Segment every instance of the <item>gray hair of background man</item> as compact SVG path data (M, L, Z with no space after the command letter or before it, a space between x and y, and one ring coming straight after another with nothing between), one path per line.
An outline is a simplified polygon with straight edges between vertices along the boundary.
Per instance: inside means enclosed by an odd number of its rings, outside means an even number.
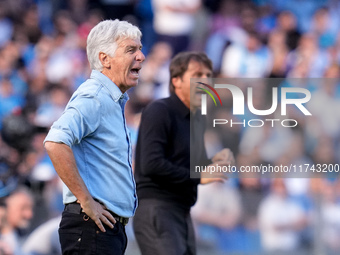
M125 21L121 21L117 19L115 20L106 20L99 23L91 30L88 36L87 41L87 56L92 70L102 71L103 67L99 59L99 53L102 52L107 54L111 57L113 57L118 45L117 43L119 39L125 38L136 39L141 39L142 34L139 28Z

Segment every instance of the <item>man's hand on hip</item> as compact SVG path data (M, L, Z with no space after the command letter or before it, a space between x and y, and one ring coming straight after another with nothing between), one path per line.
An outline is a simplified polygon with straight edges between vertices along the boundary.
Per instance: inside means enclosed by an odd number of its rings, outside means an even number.
M115 225L116 221L109 211L105 209L107 208L103 205L91 198L83 203L81 201L80 203L84 213L86 213L96 224L102 232L106 232L103 223L110 227L110 228L114 228L114 223Z

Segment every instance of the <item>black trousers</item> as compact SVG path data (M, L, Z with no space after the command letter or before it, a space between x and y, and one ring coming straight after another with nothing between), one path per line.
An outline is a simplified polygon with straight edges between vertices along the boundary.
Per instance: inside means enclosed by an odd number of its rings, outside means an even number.
M141 251L143 255L192 255L196 254L196 248L194 231L190 213L169 203L163 201L151 199L141 199L139 203L133 222L135 236Z
M104 224L106 232L101 232L93 220L88 217L85 213L81 212L81 208L79 204L79 209L73 206L72 208L65 206L65 209L62 214L62 217L59 229L59 237L63 255L104 255L123 255L127 245L127 237L125 231L125 226L119 222L115 224L113 230Z

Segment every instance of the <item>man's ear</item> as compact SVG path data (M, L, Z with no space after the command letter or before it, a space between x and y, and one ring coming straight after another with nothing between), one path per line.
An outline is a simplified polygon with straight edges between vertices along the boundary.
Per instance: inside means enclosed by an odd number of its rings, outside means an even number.
M176 89L178 89L182 86L181 85L182 78L178 76L179 77L173 77L172 79L172 83Z
M111 65L110 61L110 57L105 53L104 52L100 52L99 55L99 59L104 68L109 69Z

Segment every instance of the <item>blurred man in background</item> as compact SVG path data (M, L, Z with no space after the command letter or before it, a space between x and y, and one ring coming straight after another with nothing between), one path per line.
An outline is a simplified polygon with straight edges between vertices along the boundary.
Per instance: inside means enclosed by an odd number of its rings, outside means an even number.
M143 111L136 151L136 159L135 172L139 205L134 220L134 229L137 241L143 255L164 254L180 255L185 254L196 254L195 237L189 209L195 204L197 197L197 185L217 181L221 181L226 177L222 175L214 176L216 178L206 178L196 179L190 178L190 135L195 137L194 153L195 161L207 165L211 164L228 165L233 162L233 156L230 150L225 149L216 154L211 161L207 158L203 142L204 128L202 115L197 110L200 106L200 96L196 87L190 85L190 78L207 78L212 76L212 63L204 53L194 52L183 52L175 56L170 65L170 86L171 96L167 98L158 100L151 104ZM190 120L191 116L195 121L196 130L190 129Z
M286 185L283 179L276 178L272 180L271 187L271 193L260 203L259 210L259 225L261 236L262 245L265 251L269 254L280 254L286 252L298 251L301 245L299 232L306 226L307 220L302 207L288 196Z

